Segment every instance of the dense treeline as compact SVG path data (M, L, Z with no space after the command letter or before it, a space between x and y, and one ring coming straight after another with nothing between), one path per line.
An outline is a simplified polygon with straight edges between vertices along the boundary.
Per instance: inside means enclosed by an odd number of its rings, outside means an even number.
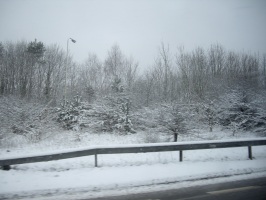
M174 101L197 102L209 99L213 100L223 94L233 89L239 89L245 91L250 89L255 90L265 89L265 54L262 61L258 55L252 55L244 53L227 52L221 45L212 45L207 51L201 48L197 48L191 52L186 52L183 48L179 48L174 58L172 58L168 48L162 44L158 58L153 68L150 72L146 72L146 76L144 80L147 86L149 85L143 93L146 95L146 105L149 105L149 101Z
M118 45L113 45L103 61L96 54L89 54L84 63L77 64L59 45L46 45L36 40L31 42L22 41L16 42L0 42L0 94L1 100L0 109L2 113L0 137L11 131L16 134L24 136L30 140L38 141L45 137L48 132L54 128L53 124L59 122L63 128L73 130L90 129L96 132L113 132L134 133L140 131L152 132L156 134L167 133L174 135L174 141L178 140L179 135L190 133L201 128L212 132L214 126L217 125L232 131L233 135L239 130L244 130L265 135L266 127L266 55L228 51L219 44L211 45L209 49L197 48L191 51L186 51L184 47L178 47L175 52L171 52L169 46L162 43L159 48L156 58L150 67L140 74L138 70L139 64L131 57L124 55ZM35 108L28 109L36 102Z
M66 53L59 45L46 45L36 40L32 42L21 41L17 42L4 42L0 43L0 95L14 95L31 100L46 101L48 102L52 100L56 105L64 98L65 79L67 76L67 90L66 96L69 98L75 95L79 95L90 102L98 98L101 98L113 92L113 86L118 81L125 92L129 94L136 105L143 106L148 106L160 102L181 102L185 103L202 102L216 99L221 95L225 94L233 90L238 90L246 93L249 91L261 93L265 92L266 86L266 55L253 54L228 51L218 44L213 45L207 50L199 47L191 51L187 51L182 47L177 48L176 52L170 52L169 47L162 43L159 49L158 54L152 66L140 75L138 72L138 62L131 58L124 55L118 45L114 45L109 51L106 57L102 62L95 54L89 54L87 60L81 64L76 64L71 57L66 60Z

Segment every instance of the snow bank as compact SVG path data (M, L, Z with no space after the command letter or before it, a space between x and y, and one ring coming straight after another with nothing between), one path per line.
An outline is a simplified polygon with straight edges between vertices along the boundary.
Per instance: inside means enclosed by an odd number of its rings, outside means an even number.
M64 199L71 199L82 194L88 199L90 193L94 193L101 194L107 191L113 190L130 189L141 186L151 186L160 184L175 183L180 183L186 181L192 181L217 177L231 176L245 174L259 173L266 177L266 147L260 146L253 149L255 160L248 160L246 153L247 149L242 147L238 148L190 151L184 152L184 162L178 162L178 152L169 152L141 154L103 155L99 156L99 168L93 168L93 160L88 157L78 158L42 163L36 163L20 165L9 171L0 171L0 198L14 199L16 197L28 199L32 197L40 199L46 197L58 199L58 194Z

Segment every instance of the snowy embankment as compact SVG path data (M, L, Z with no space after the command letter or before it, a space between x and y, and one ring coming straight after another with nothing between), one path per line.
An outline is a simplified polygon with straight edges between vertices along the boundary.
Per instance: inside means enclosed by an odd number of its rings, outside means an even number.
M55 161L19 165L15 166L9 171L0 171L0 199L28 199L32 198L43 199L78 199L108 195L114 195L121 194L121 189L123 194L137 192L150 191L154 186L158 189L166 189L165 184L169 186L176 183L178 187L187 187L193 184L203 184L203 180L214 178L231 177L230 180L236 179L242 175L251 174L248 176L266 176L266 146L253 147L253 152L254 160L248 160L247 147L220 149L184 151L184 161L179 163L179 152L142 153L136 154L98 155L99 168L94 168L94 157L92 156ZM13 149L8 152L4 152L4 149L0 152L1 158L14 155L18 156L36 153L53 152L49 147L45 152L44 147L38 150L32 146L24 149Z
M98 155L98 168L94 168L94 156L67 159L63 160L19 165L13 166L12 170L8 171L4 171L0 170L0 199L80 199L84 198L123 194L181 187L186 187L196 184L204 184L209 179L215 182L213 178L216 180L224 181L223 177L227 177L226 180L235 180L238 178L260 176L266 176L266 146L253 147L253 152L254 160L248 160L248 147L229 148L225 149L197 150L183 152L184 157L183 162L179 162L179 152L142 153L134 154ZM0 150L0 158L4 158L58 152L62 152L75 149L90 148L94 146L103 145L113 146L119 144L127 145L143 143L142 133L128 135L83 133L79 142L75 140L75 133L67 132L64 134L56 134L51 138L35 144L27 144L19 143L21 147L2 147ZM232 138L232 136L218 131L211 134L212 138L226 140ZM184 142L194 140L199 137L179 138ZM210 136L201 134L201 138ZM250 135L246 135L245 138L250 137Z
M182 163L174 163L133 166L120 166L112 167L90 168L83 168L64 171L57 170L53 171L51 169L47 171L25 170L13 170L9 172L1 172L1 184L0 182L1 192L0 197L13 199L19 196L29 200L30 197L47 196L51 196L47 199L61 199L57 197L64 195L64 199L73 199L74 195L78 200L82 197L87 198L91 196L95 196L105 194L103 193L111 195L110 190L130 190L134 192L134 187L147 186L170 183L179 183L188 182L184 186L188 187L190 181L199 181L203 179L225 177L260 172L261 175L266 176L265 167L266 159L265 158L254 161L243 160L233 161L217 161L197 162L189 161Z

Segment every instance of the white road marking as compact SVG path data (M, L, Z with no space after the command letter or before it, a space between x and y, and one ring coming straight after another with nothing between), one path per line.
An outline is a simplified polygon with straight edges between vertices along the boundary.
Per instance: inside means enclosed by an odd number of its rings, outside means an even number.
M175 199L178 200L195 200L200 198L204 198L210 195L216 195L228 193L233 192L248 190L257 189L262 187L260 186L246 186L248 187L235 188L231 189L221 190L216 191L206 192L206 194L195 196L179 199Z
M203 197L211 196L209 195L203 194L205 195L201 195L189 197L180 199L181 198L177 199L174 200L196 200L200 198L205 198Z
M219 194L228 193L241 191L248 190L257 189L262 187L260 186L249 186L245 187L237 188L222 190L207 192L209 194L216 195L214 194Z

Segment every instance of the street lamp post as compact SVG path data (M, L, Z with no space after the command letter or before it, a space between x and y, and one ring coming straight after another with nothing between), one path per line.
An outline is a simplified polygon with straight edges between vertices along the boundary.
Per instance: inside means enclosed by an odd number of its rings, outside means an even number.
M76 40L72 39L73 38L68 38L67 41L67 51L66 60L65 75L65 84L64 99L64 106L66 106L66 100L67 86L67 73L68 61L68 57L69 47L68 49L69 44L69 40L70 40L74 43L76 43Z

